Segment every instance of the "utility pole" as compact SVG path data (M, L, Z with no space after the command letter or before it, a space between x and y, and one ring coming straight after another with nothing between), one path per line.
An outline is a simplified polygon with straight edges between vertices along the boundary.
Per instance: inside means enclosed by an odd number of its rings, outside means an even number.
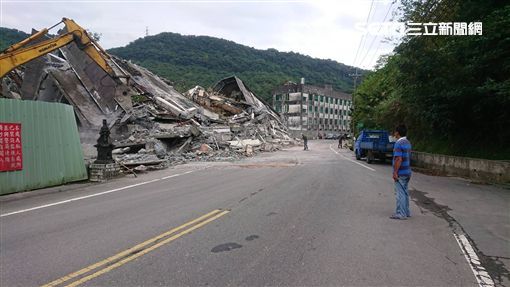
M357 86L357 81L358 77L362 74L358 74L358 68L355 68L355 73L353 74L349 74L349 76L354 78L354 84L353 93L352 102L352 106L354 106L354 94L356 90Z
M360 75L359 73L358 75L358 69L356 66L355 71L355 73L354 74L350 74L348 75L354 78L354 86L352 96L352 110L356 109L355 108L355 97L354 97L357 87L357 80ZM351 131L354 135L354 133L355 128L353 115L351 115Z
M145 36L149 36L149 33L148 26L146 26L145 35Z

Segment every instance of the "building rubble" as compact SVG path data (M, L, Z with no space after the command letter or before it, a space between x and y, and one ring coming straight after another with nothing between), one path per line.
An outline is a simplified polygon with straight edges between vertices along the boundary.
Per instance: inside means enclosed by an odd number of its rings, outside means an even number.
M96 154L94 146L103 119L107 120L115 148L113 152L114 159L126 170L142 171L162 168L191 161L223 161L234 160L260 152L273 151L294 143L280 117L271 107L252 93L240 79L234 76L219 80L209 91L199 86L187 91L184 95L175 90L170 82L131 62L112 56L107 60L114 69L117 76L113 77L104 71L73 43L62 48L36 59L21 67L14 70L2 79L1 96L20 99L67 103L74 107L82 144L86 159L92 161Z

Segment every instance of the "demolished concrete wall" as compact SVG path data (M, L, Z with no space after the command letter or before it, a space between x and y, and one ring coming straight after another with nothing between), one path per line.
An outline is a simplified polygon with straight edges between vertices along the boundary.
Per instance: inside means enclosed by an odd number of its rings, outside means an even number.
M115 146L114 158L127 169L138 166L144 166L140 170L163 168L172 164L196 160L230 160L245 156L250 156L261 151L273 151L295 142L288 134L287 127L279 120L279 115L260 99L238 77L231 77L220 80L212 89L208 90L198 86L183 95L176 90L169 81L130 61L107 55L107 61L114 71L114 75L108 73L103 69L75 44L70 44L10 72L8 81L2 81L2 94L15 95L21 93L23 99L40 101L65 103L73 106L78 125L85 158L92 160L96 154L94 146L103 119L107 120Z

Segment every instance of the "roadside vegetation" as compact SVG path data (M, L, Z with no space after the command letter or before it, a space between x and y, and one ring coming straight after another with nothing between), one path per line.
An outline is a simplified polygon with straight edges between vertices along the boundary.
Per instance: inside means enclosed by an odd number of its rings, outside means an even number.
M392 129L397 122L405 122L409 128L409 135L412 139L417 150L436 153L494 159L510 159L510 6L502 1L467 1L455 0L437 1L433 0L421 1L403 0L401 21L424 22L483 22L483 36L408 36L395 48L394 53L380 58L377 69L366 76L355 93L354 128L359 130L365 127Z

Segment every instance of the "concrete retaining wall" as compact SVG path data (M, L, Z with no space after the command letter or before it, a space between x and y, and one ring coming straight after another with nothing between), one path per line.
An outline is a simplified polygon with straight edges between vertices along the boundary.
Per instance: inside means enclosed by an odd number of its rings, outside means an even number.
M444 173L448 175L464 177L488 182L501 183L510 183L510 162L462 157L426 153L422 152L412 152L411 160L413 166L435 170Z

